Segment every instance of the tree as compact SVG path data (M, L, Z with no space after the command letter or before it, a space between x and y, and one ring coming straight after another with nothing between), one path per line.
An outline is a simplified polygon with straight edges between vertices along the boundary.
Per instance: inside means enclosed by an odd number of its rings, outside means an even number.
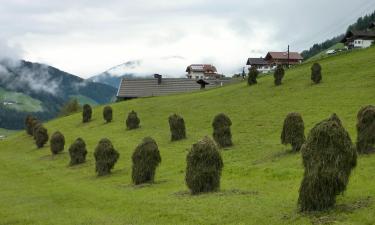
M356 166L357 156L356 152L349 135L342 125L340 120L335 113L328 119L316 124L310 132L306 142L301 149L304 168L304 176L300 187L298 203L301 211L317 211L329 209L334 206L337 195L345 191L352 169Z
M320 64L318 63L314 63L311 68L311 80L316 84L320 83L322 79L321 68Z
M295 151L299 151L301 147L305 140L304 129L304 122L301 115L299 113L293 112L288 114L284 121L283 128L281 135L281 141L283 145L291 144L292 146L292 151L297 152Z
M220 147L228 147L233 145L232 140L231 141L232 136L230 127L232 123L229 117L223 113L219 113L221 114L216 115L212 123L213 131L213 135L214 139L219 146Z
M135 129L139 128L140 120L138 117L136 112L135 111L131 111L128 115L126 122L126 125L128 130Z
M95 150L94 155L96 162L96 171L98 174L98 176L101 176L109 174L112 169L117 161L119 157L119 153L115 150L110 140L106 138L102 138L104 139L101 139Z
M82 117L83 119L82 121L84 122L82 123L86 123L90 121L92 117L92 109L90 105L86 104L83 107Z
M276 86L278 86L282 84L282 80L285 74L285 73L284 69L282 65L278 65L274 73L274 82Z
M113 111L111 106L105 106L103 109L103 116L104 120L108 123L112 121L113 113Z
M359 111L357 115L357 126L356 124L357 132L357 138L356 147L358 152L364 154L370 153L374 151L375 139L375 106L371 105L367 105L369 106L362 107Z
M49 139L47 130L44 126L40 125L35 131L34 133L35 143L38 148L42 148L48 141L48 139Z
M51 136L50 143L50 147L52 154L57 154L64 150L65 141L65 137L64 136L61 132L57 131Z
M169 117L169 123L171 135L171 139L172 141L176 141L187 138L186 137L186 132L184 119L180 116L176 114L174 114Z
M72 98L74 99L71 99L62 106L59 113L59 116L67 116L80 111L81 109L81 107L77 99L76 98Z
M222 158L217 146L211 138L205 137L204 139L194 144L191 149L187 156L186 160L187 164L185 180L187 185L190 190L192 194L197 194L206 192L210 192L219 190L220 186L220 179L223 166Z
M161 158L157 143L156 144L155 140L149 137L143 139L142 143L137 146L132 156L132 163L133 161L132 170L132 179L134 184L150 183L154 181L155 171L157 167L161 162Z
M257 83L257 78L259 73L256 67L252 66L250 69L248 77L248 85L258 84Z
M70 146L69 150L70 158L71 158L70 162L70 166L77 165L85 162L87 153L86 146L86 145L83 139L79 138L77 138L74 143Z

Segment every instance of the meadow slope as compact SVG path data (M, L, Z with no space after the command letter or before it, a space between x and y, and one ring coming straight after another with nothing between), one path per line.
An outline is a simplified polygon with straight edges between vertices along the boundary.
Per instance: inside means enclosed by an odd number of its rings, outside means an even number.
M287 153L291 147L279 144L283 120L287 113L294 111L301 113L305 121L306 133L318 122L336 112L354 141L356 137L355 126L357 112L362 105L375 104L375 48L327 58L320 61L323 68L323 83L312 86L310 79L310 63L287 71L281 87L274 87L272 76L261 78L256 86L248 87L244 82L216 89L181 95L139 99L113 104L114 121L106 125L102 118L102 107L94 108L93 121L82 125L80 114L58 119L45 124L50 134L59 129L66 137L67 146L63 154L52 157L48 145L42 149L36 149L32 138L21 132L0 143L0 224L183 224L322 224L334 222L341 224L375 224L375 155L360 156L344 196L338 196L337 207L329 212L305 215L297 212L298 191L303 172L300 154ZM234 147L221 151L224 163L220 192L190 197L184 181L187 152L193 143L212 133L211 122L214 116L221 112L227 113L233 122L232 128ZM158 143L163 161L157 170L155 184L135 188L131 183L131 155L136 146L146 136L152 136ZM98 141L104 137L109 138L121 155L119 160L110 176L99 178L95 175L93 152ZM69 156L67 149L76 137L81 137L86 141L89 153L86 164L68 168ZM186 121L188 140L170 143L168 116L173 113L181 114ZM136 110L141 120L141 128L130 132L125 129L125 117L130 110Z

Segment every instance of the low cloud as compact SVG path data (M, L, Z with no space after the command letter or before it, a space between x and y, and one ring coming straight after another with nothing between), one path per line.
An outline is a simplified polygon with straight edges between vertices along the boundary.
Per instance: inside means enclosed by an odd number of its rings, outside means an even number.
M62 80L54 77L50 75L48 66L41 64L37 66L33 66L32 68L26 67L22 61L15 59L11 59L7 58L2 60L0 66L0 82L1 86L9 90L15 90L13 91L22 90L27 90L38 93L47 93L57 95L59 91L59 87Z

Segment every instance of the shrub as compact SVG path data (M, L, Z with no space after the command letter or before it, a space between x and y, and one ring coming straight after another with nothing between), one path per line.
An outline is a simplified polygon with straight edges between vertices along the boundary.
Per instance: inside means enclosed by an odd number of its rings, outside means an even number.
M86 145L83 139L79 138L77 138L74 143L70 146L69 150L70 158L71 158L70 163L71 166L83 163L85 162L87 153L86 146Z
M82 119L83 123L86 123L90 121L92 117L92 109L90 105L86 104L83 106Z
M101 176L109 174L112 168L113 168L119 157L119 153L115 150L110 140L105 138L104 138L102 139L101 139L95 150L94 155L96 162L96 171L98 174L98 176Z
M128 115L126 122L127 129L132 130L130 129L135 129L139 128L140 120L138 117L136 112L135 111L131 111Z
M357 132L357 140L356 144L357 150L360 153L370 153L374 151L375 139L375 106L371 105L367 105L369 106L362 107L358 113L357 116L357 126L356 124Z
M259 73L256 67L252 66L250 69L248 77L248 85L250 85L257 84L257 77Z
M311 68L311 79L314 83L318 84L322 80L321 67L319 63L314 63Z
M36 118L31 115L28 115L25 119L25 129L27 134L32 135L33 135L33 127L35 124L37 120Z
M112 107L110 106L105 106L103 110L103 116L104 120L108 123L112 121L113 113Z
M184 119L180 116L176 114L174 114L169 117L169 123L171 135L171 139L172 141L176 141L187 138L186 137L186 131Z
M49 138L48 135L47 129L41 125L40 125L35 129L34 133L35 143L38 148L42 148L48 141Z
M341 124L339 119L335 114L332 117L319 123L311 130L306 142L301 149L304 168L305 168L304 175L300 188L298 201L301 211L317 211L329 209L334 206L336 199L336 195L344 192L348 183L351 171L356 165L357 156L351 140L348 133Z
M204 139L194 144L191 149L187 156L186 160L187 164L185 180L187 185L190 190L192 194L197 194L206 192L210 192L219 190L220 186L220 182L221 172L223 167L223 163L221 155L218 150L217 146L211 138L205 137Z
M305 140L304 129L304 123L302 117L299 113L294 112L288 114L284 121L283 128L281 135L281 141L283 145L291 144L292 146L292 151L299 151L301 147Z
M75 99L71 99L62 106L59 113L59 116L67 116L80 111L81 110L81 106L79 104L78 100L74 98Z
M50 147L52 154L57 154L64 150L65 140L65 139L63 135L61 132L57 131L51 136L50 143Z
M284 67L283 69L282 65L278 65L274 73L274 82L276 86L278 86L282 84L282 80L285 74Z
M232 123L228 116L222 113L216 115L212 123L213 131L213 135L214 139L219 146L220 147L228 147L233 145L231 138L232 138L230 127Z
M144 183L153 182L155 174L156 167L160 164L161 160L160 151L159 153L158 147L154 139L148 137L143 139L142 143L137 146L132 156L132 160L133 164L132 169L132 177L133 183L137 185Z

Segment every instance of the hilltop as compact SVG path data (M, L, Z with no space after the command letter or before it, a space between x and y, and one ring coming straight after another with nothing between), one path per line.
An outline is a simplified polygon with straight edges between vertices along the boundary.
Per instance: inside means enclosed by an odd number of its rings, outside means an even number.
M64 134L67 142L65 153L52 157L48 146L37 151L32 139L22 131L0 142L0 216L2 224L311 224L337 223L342 224L375 224L375 182L373 178L375 171L375 155L359 156L358 165L351 177L347 191L337 199L337 207L329 212L303 215L297 212L298 191L303 172L300 154L289 153L291 147L279 144L283 120L288 112L300 112L305 122L306 134L318 122L328 117L333 113L337 113L354 141L356 137L355 126L357 112L362 105L375 104L375 47L325 58L319 61L323 69L323 82L318 85L312 85L310 79L310 62L288 70L281 86L275 88L272 76L262 77L255 86L248 87L244 82L215 89L179 95L139 99L113 104L114 121L108 125L103 122L101 106L94 108L93 121L82 125L80 113L51 121L45 124L50 134L58 129ZM191 145L206 135L212 135L211 122L214 116L221 112L226 113L231 118L234 147L221 151L224 163L220 192L190 197L184 181L187 153ZM155 184L135 187L131 184L131 154L144 136L152 136L158 143L162 159L161 166L157 169ZM95 177L93 151L99 140L105 137L109 138L120 153L120 159L110 176L99 178ZM81 137L87 142L88 161L81 166L70 168L67 148L77 137ZM174 143L170 143L168 116L173 113L177 113L183 116L186 122L188 139ZM132 110L137 111L141 121L141 128L133 131L126 131L124 117Z

